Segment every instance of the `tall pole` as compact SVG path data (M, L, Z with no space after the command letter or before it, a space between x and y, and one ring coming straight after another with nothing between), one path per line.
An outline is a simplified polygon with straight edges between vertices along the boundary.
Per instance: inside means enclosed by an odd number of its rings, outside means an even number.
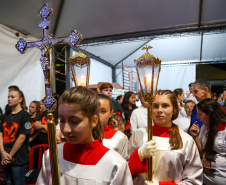
M151 104L149 104L147 111L148 118L147 122L148 120L148 141L151 141L152 139L153 134L152 123L152 111ZM148 180L151 184L153 181L153 161L151 156L148 161Z

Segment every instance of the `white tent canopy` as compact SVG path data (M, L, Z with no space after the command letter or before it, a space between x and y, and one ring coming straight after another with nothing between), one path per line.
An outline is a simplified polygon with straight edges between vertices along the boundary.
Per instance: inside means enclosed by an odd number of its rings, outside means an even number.
M67 36L71 31L75 29L83 35L84 39L81 44L81 50L91 55L93 61L91 65L91 84L112 79L111 71L116 67L116 75L120 73L122 62L124 66L133 67L133 62L145 52L140 49L145 45L150 45L154 48L148 52L162 60L162 73L170 76L167 80L177 81L170 88L179 87L187 88L187 84L195 80L195 63L200 62L226 62L226 56L225 48L226 42L226 13L225 9L226 5L226 0L192 0L188 1L174 0L169 1L161 0L139 1L123 0L125 1L87 0L48 0L44 1L16 0L5 0L1 2L0 11L1 37L0 48L2 53L0 57L1 73L1 96L7 98L7 89L9 85L17 84L25 93L26 97L31 95L34 89L35 96L26 101L43 98L44 94L44 85L42 71L39 63L40 53L37 49L30 49L22 56L14 47L20 36L28 41L42 38L42 29L38 26L41 21L38 12L44 3L48 3L53 9L53 13L50 18L51 24L49 31L56 37ZM169 83L166 83L165 77L160 75L159 88L168 88ZM0 103L0 106L3 108L7 100L3 98ZM122 78L118 75L117 80L121 85ZM173 66L179 64L187 64L182 66ZM20 33L19 37L16 36L16 32ZM108 74L106 79L105 71ZM175 72L178 78L174 77ZM98 61L105 64L99 64Z

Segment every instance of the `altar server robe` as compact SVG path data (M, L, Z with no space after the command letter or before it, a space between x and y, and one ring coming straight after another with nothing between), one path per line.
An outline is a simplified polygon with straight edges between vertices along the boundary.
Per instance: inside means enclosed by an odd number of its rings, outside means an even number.
M116 152L112 150L106 149L97 139L95 142L94 150L89 150L90 146L83 148L77 148L77 150L72 149L68 151L64 151L66 147L63 146L67 143L58 144L58 156L60 177L60 181L61 185L67 185L71 184L76 185L128 185L133 184L132 179L128 165L126 161ZM43 164L36 185L52 185L51 172L50 162L49 157L49 149L44 154L43 160ZM71 152L79 153L80 151L81 155L78 164L70 161L64 159L67 154L68 156L73 155ZM97 160L95 159L100 158L97 162L91 162ZM95 148L97 143L98 147ZM104 150L104 155L102 156L103 152Z
M202 185L202 180L203 170L199 154L195 143L191 136L181 130L180 129L180 134L183 141L183 148L176 150L170 150L169 139L168 137L164 137L154 136L156 142L157 150L156 154L153 157L153 180L159 182L160 185L162 181L165 182L182 185L183 184L192 185ZM137 149L141 147L143 143L147 142L147 129L141 128L134 132L129 141L128 150L128 154L131 155L129 161L129 166L132 174L134 178L134 185L143 185L148 176L146 164L146 158L142 163L139 158ZM161 129L161 127L154 125L153 129Z
M103 145L108 148L114 150L120 154L124 159L127 154L128 140L127 136L120 131L114 130L110 125L106 127L105 128L105 132L103 141Z

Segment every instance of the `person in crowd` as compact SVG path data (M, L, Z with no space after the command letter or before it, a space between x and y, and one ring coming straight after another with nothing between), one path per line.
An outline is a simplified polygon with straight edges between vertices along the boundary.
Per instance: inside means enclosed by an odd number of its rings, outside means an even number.
M140 91L138 95L142 105L143 106L139 107L132 112L130 120L131 126L130 130L132 134L135 130L136 130L140 128L147 128L147 109L149 105L149 103L145 101L144 96L143 98L143 93Z
M226 91L224 91L223 94L223 100L220 104L220 106L224 106L226 97Z
M100 102L97 96L93 91L89 90L84 87L79 86L67 90L64 92L59 100L59 109L60 127L61 131L68 142L60 144L58 144L58 157L60 173L60 181L61 185L75 184L76 185L84 184L88 185L93 184L124 185L128 185L132 184L132 179L126 160L116 152L107 148L101 144L102 140L103 130L101 124L98 119ZM47 185L51 184L51 171L49 155L49 150L44 154L42 167L36 185Z
M19 90L19 87L15 85L12 85L8 87L8 92L12 91L13 90ZM10 113L12 111L11 107L7 104L5 107L5 113Z
M217 96L215 92L211 94L213 95L210 97L216 101L217 101Z
M197 147L192 137L178 128L179 127L171 122L176 119L178 115L178 107L177 98L173 92L169 90L158 90L153 102L152 103L152 116L154 124L153 127L153 140L147 141L148 137L146 128L137 129L132 135L129 141L128 150L128 154L130 155L129 162L131 173L134 178L134 185L147 185L152 184L146 181L148 177L147 172L148 170L146 164L148 158L152 157L153 161L153 185L157 184L162 185L166 184L170 185L183 184L202 185L203 170Z
M135 110L137 108L136 105L136 96L134 92L128 91L130 92L126 92L124 96L123 103L122 101L122 106L124 114L126 124L125 127L125 134L128 136L126 137L130 137L131 133L130 128L131 127L130 120L131 115L134 109Z
M193 85L193 91L194 95L198 102L206 98L211 98L211 84L206 80L200 79L196 81ZM191 121L189 128L197 121L198 124L200 128L201 128L203 124L201 120L199 119L198 118L198 114L196 106L196 104L193 108L192 112Z
M109 83L101 83L99 90L100 88L100 94L103 94L109 97L110 98L112 98L112 94L113 86ZM113 108L113 112L121 116L122 118L123 110L120 104L117 102L111 99L112 100Z
M17 89L15 89L8 92L8 104L11 109L11 113L8 112L3 116L0 128L0 143L1 159L1 163L3 171L7 184L25 185L25 175L28 169L29 155L29 135L31 131L31 119L29 113L25 111L26 105L25 98L23 92Z
M184 96L184 92L182 88L178 88L173 91L175 94L177 98L178 105L179 111L178 118L183 117L187 116L186 115L186 113L184 109L184 105L183 102L185 97Z
M34 125L40 115L40 102L38 101L32 101L29 106L29 112L31 116L32 123L31 124L31 134L29 140L29 144L30 148L31 148L39 143L37 141L38 134L39 136L39 131L34 128Z
M125 157L127 153L128 138L127 138L125 134L119 131L115 130L108 124L109 122L109 120L113 113L112 107L112 103L111 99L107 96L99 93L98 98L100 102L99 116L100 122L104 129L104 132L103 145L108 148L116 151L123 157Z
M223 102L223 98L222 97L218 97L217 102L217 104L218 102L220 106L222 103L220 102Z
M191 100L195 102L196 103L198 103L197 99L195 97L193 90L194 83L190 83L189 86L190 96L185 100Z
M42 114L46 109L46 107L44 103L44 99L43 98L40 102L40 113Z
M39 131L39 136L38 134L37 140L38 144L48 144L48 133L47 124L49 120L48 116L47 116L48 114L48 110L45 110L38 118L34 125L34 128ZM57 126L58 122L58 110L57 103L60 96L59 94L54 94L52 96L56 99L56 103L55 106L54 106L52 111L53 115L52 119L55 123Z
M191 116L194 105L195 107L195 102L191 100L187 100L185 103L184 110L185 108L186 115L187 116L178 118L172 122L175 124L182 130L185 132L187 132L190 125L191 120Z
M116 101L121 105L123 101L124 96L123 95L119 95L118 97L117 95Z
M226 181L226 144L225 140L226 136L226 115L221 109L217 102L210 98L206 98L197 104L198 118L202 121L204 125L202 126L201 131L199 125L195 122L189 130L196 143L199 150L200 155L202 159L204 171L204 181L205 185L224 185Z
M114 113L113 113L111 117L110 117L108 121L108 125L111 125L112 128L116 130L121 131L123 134L125 130L125 124L122 118L118 115Z
M142 105L141 101L139 97L139 93L136 93L136 105L138 108L142 106Z
M187 91L186 94L186 98L184 99L184 103L185 103L187 99L190 95L191 94L190 91Z

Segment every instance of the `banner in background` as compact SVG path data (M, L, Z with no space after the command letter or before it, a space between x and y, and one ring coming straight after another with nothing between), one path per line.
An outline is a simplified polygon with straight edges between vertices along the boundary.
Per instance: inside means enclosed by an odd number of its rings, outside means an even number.
M128 68L124 67L123 70L123 87L125 90L125 92L131 91L135 93L138 93L139 89L139 84L138 82L137 73Z

